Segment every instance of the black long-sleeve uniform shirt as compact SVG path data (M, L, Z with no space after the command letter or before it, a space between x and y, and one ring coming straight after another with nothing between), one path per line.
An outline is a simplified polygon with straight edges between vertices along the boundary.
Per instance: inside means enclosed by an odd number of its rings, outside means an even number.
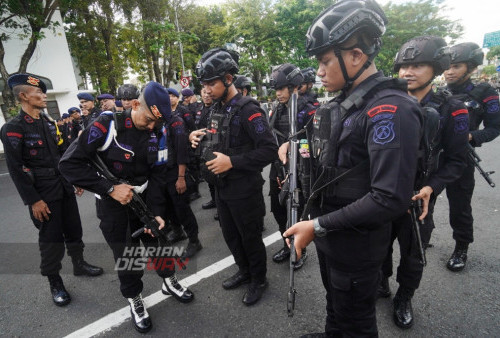
M248 147L250 150L231 154L229 155L233 168L230 169L226 178L229 184L222 188L218 188L219 193L222 198L244 198L262 189L263 180L261 173L263 168L278 158L277 152L278 148L272 134L265 115L261 108L256 104L251 102L246 104L233 116L229 129L230 140L229 141L229 148L235 149ZM229 116L232 109L235 109L235 104L242 98L242 94L237 94L223 106L219 105L213 108L218 112Z
M470 134L472 135L471 146L480 147L485 142L489 142L496 138L500 133L500 113L499 96L495 89L486 83L482 83L479 85L475 85L469 80L458 86L448 86L448 89L463 102L467 102L469 106L469 126ZM468 95L478 86L483 86L488 87L479 98L473 99ZM483 123L484 127L483 129L479 130L480 123Z
M428 179L426 184L432 188L435 196L439 195L444 189L446 185L454 181L461 176L465 167L467 158L467 150L469 123L468 112L464 104L458 100L450 98L441 106L439 113L440 115L440 130L441 136L439 148L442 149L439 165L437 171L433 172ZM431 89L420 102L423 107L436 95Z
M59 164L60 171L66 179L75 185L96 193L102 196L107 196L107 192L114 183L99 174L90 164L94 156L98 153L112 174L119 178L127 181L132 185L141 185L153 176L161 174L161 166L155 165L158 160L158 138L155 131L140 130L135 127L132 120L130 111L124 111L123 128L117 132L116 141L114 139L106 150L100 151L99 148L103 147L110 136L110 126L113 116L110 112L102 114L88 126L83 131L77 141L73 142L63 156ZM155 211L155 201L148 201L148 205ZM159 188L152 184L147 187L151 190Z
M4 125L1 130L1 139L3 143L8 168L12 179L25 205L31 205L41 200L49 202L63 198L65 189L67 193L73 193L73 188L59 173L57 167L63 148L57 145L57 137L55 125L42 117L35 119L25 112L21 110L19 115ZM35 176L34 183L23 170L23 166Z

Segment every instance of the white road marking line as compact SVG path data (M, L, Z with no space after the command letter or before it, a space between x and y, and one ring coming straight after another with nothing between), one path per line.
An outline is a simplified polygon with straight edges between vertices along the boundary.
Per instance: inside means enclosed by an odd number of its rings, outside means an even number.
M130 318L130 310L129 305L120 309L66 336L71 338L82 337L91 337L109 330L120 325ZM197 283L204 279L209 277L229 267L235 263L233 256L229 256L196 273L187 277L180 281L181 284L188 287ZM147 309L171 297L163 295L161 290L151 295L144 298ZM266 247L274 243L282 238L280 232L278 231L263 239Z

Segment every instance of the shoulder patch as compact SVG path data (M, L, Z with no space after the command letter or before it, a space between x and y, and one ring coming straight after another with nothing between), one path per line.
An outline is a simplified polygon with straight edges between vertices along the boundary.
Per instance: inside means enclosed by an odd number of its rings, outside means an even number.
M397 106L391 105L380 105L370 109L367 113L367 115L371 118L382 112L386 112L394 114L396 112L397 108Z
M260 117L263 115L259 112L257 113L255 113L251 115L248 119L248 121L252 121L254 119L258 117Z
M7 132L6 135L9 141L9 142L15 150L23 137L23 135L19 133L13 132Z
M454 117L458 115L464 114L468 114L468 110L466 109L462 109L458 110L452 113L451 115Z
M96 126L96 123L102 127L104 128L102 125L96 122L94 122L94 123L90 129L87 142L89 144L93 143L95 141L103 136L105 132L103 132L100 128Z
M455 134L463 134L468 132L469 130L469 121L467 116L460 116L460 115L454 118L454 130Z
M494 100L498 100L499 98L499 96L497 95L495 96L490 96L484 99L483 98L483 102L487 103L489 101Z
M106 133L107 131L107 130L102 124L98 122L94 122L93 125L93 126L97 127L101 132L102 130L102 133Z
M374 127L373 138L373 142L383 145L389 143L394 140L395 136L394 126L394 122L393 122L389 120L380 120Z

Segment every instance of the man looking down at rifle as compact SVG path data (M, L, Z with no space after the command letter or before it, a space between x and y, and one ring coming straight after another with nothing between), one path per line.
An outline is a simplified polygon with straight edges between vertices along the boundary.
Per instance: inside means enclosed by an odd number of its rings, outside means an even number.
M309 211L306 203L304 214L308 219L297 223L284 233L285 237L294 236L298 255L313 239L316 245L321 274L327 297L327 315L324 336L378 336L375 307L380 268L386 255L391 233L391 220L407 210L411 199L416 170L421 124L421 112L416 102L407 95L404 81L384 77L372 62L380 48L382 35L385 31L386 17L377 3L372 0L359 1L340 1L322 12L313 22L306 35L306 51L317 58L319 65L317 74L328 92L343 91L338 97L318 109L314 118L311 154L317 171L317 178L312 188L313 209ZM286 161L286 146L281 146L279 157Z
M456 98L464 102L469 112L469 141L472 147L480 147L483 143L493 141L500 133L500 110L498 93L488 83L472 84L471 77L476 68L483 63L484 53L476 43L466 42L451 47L451 67L444 72L447 87ZM467 260L468 245L473 242L473 220L471 202L475 184L474 175L474 165L471 161L467 161L467 165L461 177L446 187L446 191L449 203L450 224L453 230L453 238L456 242L455 249L447 263L447 269L455 272L463 270ZM479 129L482 122L484 127Z
M423 201L423 211L418 220L413 218L406 212L392 222L391 246L382 267L383 276L378 293L380 297L390 297L388 278L392 275L392 243L397 238L399 243L401 258L397 273L397 280L400 286L394 298L393 318L396 325L402 328L410 328L413 324L413 314L411 299L421 280L424 266L424 257L420 257L429 241L434 226L433 211L436 198L444 189L446 185L456 180L462 174L466 161L468 126L468 112L462 102L452 98L449 92L441 90L434 94L431 87L433 79L449 67L451 58L445 41L441 37L424 36L411 39L402 46L395 58L394 71L399 73L399 77L408 81L408 93L416 98L424 109L425 119L423 134L422 152L415 187L419 192L411 199ZM421 242L417 244L418 238L413 230L421 232ZM422 253L418 249L418 245L422 246Z
M223 237L235 260L238 270L234 275L223 281L222 287L227 290L236 288L246 283L250 283L241 301L249 307L260 300L268 284L267 280L266 251L262 237L262 233L265 211L265 205L262 190L264 182L261 172L263 168L276 159L277 146L274 140L265 115L258 102L237 92L233 82L239 69L237 53L221 48L216 48L205 52L197 64L196 74L207 94L213 98L214 106L206 130L194 130L189 137L193 147L200 147L202 163L202 174L207 182L215 185L215 196Z
M162 164L166 163L166 151L162 147L166 142L160 138L155 126L169 120L171 114L170 101L167 91L159 83L149 82L138 99L133 99L131 111L120 113L105 112L90 124L64 154L59 166L62 173L68 180L100 195L96 202L97 216L101 220L100 227L105 238L112 251L116 263L123 257L130 258L130 252L140 245L139 238L145 247L155 249L158 245L158 240L150 236L151 230L147 229L138 239L128 236L127 227L132 234L143 226L136 214L127 206L134 198L132 190L134 186L143 188L149 179L148 197L162 195L154 190L162 187L159 183ZM133 271L126 269L118 269L121 293L129 301L132 320L137 331L144 333L151 329L152 323L141 296L143 270ZM162 290L182 302L190 302L194 297L193 293L179 284L175 274L175 267L171 265L165 268L157 268L157 274L163 279ZM91 165L97 156L100 157L113 176L120 178L120 182L114 182L97 173ZM148 204L154 215L159 215L163 207L156 199L148 198ZM164 221L157 216L160 230L164 227ZM128 248L126 243L131 243L132 249Z

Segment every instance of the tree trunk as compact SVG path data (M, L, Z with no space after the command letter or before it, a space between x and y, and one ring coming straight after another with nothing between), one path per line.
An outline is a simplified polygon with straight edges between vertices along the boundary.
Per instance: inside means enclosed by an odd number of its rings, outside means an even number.
M5 83L4 88L2 92L2 97L4 104L4 108L2 111L5 121L9 121L12 117L11 113L15 113L16 102L12 91L7 84L7 80L9 76L9 74L4 63L5 49L2 41L0 39L0 74Z

